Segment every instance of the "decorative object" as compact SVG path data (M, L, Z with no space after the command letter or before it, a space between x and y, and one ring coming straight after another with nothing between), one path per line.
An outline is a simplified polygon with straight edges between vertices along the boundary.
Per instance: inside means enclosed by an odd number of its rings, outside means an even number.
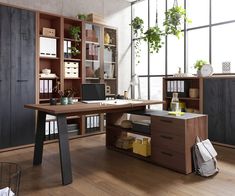
M47 28L43 27L42 30L42 35L51 37L55 37L56 30L51 28Z
M105 71L104 73L104 79L107 79L108 77L107 73Z
M55 98L50 98L50 105L57 105L57 99Z
M141 99L140 82L139 77L137 74L134 74L131 79L130 86L131 87L132 86L133 87L137 86L138 90L137 97L138 95L138 99Z
M189 88L189 97L192 98L198 98L199 96L199 89L197 88Z
M231 71L231 62L229 61L224 61L226 62L222 62L222 73L230 73Z
M74 104L73 99L73 97L68 97L68 104Z
M42 69L42 73L47 75L51 73L51 69L44 68L46 69Z
M104 44L110 44L110 35L106 32L104 35Z
M172 97L170 105L171 111L178 112L180 112L180 107L179 102L178 93L173 93L173 97Z
M68 103L68 97L61 97L60 99L61 105L67 105Z
M201 76L203 77L207 77L212 75L213 73L213 67L209 64L204 64L201 69L200 72L201 72Z

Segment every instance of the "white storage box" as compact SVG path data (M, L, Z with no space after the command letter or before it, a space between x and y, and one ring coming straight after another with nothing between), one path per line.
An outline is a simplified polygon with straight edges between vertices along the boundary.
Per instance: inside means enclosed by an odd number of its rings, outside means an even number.
M56 43L56 39L52 38L40 37L40 56L43 57L55 57L56 59L57 55L57 50Z
M64 64L64 68L65 78L78 78L79 76L79 63L77 62L65 62Z

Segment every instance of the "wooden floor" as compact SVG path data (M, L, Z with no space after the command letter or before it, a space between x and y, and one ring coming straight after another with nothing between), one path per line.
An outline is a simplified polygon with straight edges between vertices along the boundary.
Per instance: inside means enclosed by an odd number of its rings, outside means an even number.
M99 135L90 137L77 139L70 142L73 176L73 183L66 186L61 185L60 169L58 147L57 143L46 145L44 149L43 164L40 166L32 167L33 148L22 149L17 151L5 152L0 154L0 161L8 161L20 163L22 170L21 188L20 190L21 196L34 196L38 195L43 196L78 196L82 195L89 196L131 196L137 195L142 196L146 195L165 196L182 196L187 195L204 196L212 196L219 195L224 196L231 195L235 195L235 149L226 148L217 146L220 173L212 178L203 178L193 174L185 175L124 155L114 151L106 150L105 145L105 135Z

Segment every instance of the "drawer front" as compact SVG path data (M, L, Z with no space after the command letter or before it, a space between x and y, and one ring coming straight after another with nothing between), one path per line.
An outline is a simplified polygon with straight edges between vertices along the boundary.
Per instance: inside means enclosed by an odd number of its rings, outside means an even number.
M170 134L174 135L183 136L185 135L185 120L171 118L163 117L152 116L151 119L151 133L154 137L157 132L161 132Z
M180 136L172 134L161 132L156 131L156 132L153 137L153 134L152 137L152 141L154 141L155 142L151 142L152 146L153 149L155 147L162 148L174 151L180 153L185 153L185 138L182 136Z
M161 148L154 147L156 148L152 149L152 156L151 154L152 160L153 162L158 164L164 167L175 170L176 171L183 173L187 173L186 170L185 158L184 154L179 153L175 152L172 151L167 149Z

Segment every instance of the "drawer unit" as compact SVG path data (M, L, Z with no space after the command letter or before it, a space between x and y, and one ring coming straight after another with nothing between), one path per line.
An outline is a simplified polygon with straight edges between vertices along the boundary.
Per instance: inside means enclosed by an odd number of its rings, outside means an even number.
M154 119L154 121L151 121L151 125L152 133L153 135L155 132L155 130L170 134L182 136L184 135L185 127L185 121L183 120L171 118L163 117L159 117L155 116Z
M207 136L207 116L203 115L190 114L186 114L182 117L168 116L166 112L162 114L154 115L151 116L151 150L152 154L151 158L153 162L163 166L177 171L186 174L191 173L193 168L192 163L192 156L191 149L195 142L197 136L198 136L206 140Z
M79 76L79 63L75 62L65 62L64 65L64 70L65 78L78 78Z
M162 148L156 148L154 151L152 148L152 158L154 162L162 166L175 170L180 172L185 173L186 162L185 161L185 155L180 153L174 152L170 150Z
M152 143L152 148L158 148L158 147L162 148L162 147L167 149L181 153L185 154L185 138L184 136L180 136L172 134L166 133L159 131L154 131L154 133L152 133L152 137L156 138L153 140L157 142Z

